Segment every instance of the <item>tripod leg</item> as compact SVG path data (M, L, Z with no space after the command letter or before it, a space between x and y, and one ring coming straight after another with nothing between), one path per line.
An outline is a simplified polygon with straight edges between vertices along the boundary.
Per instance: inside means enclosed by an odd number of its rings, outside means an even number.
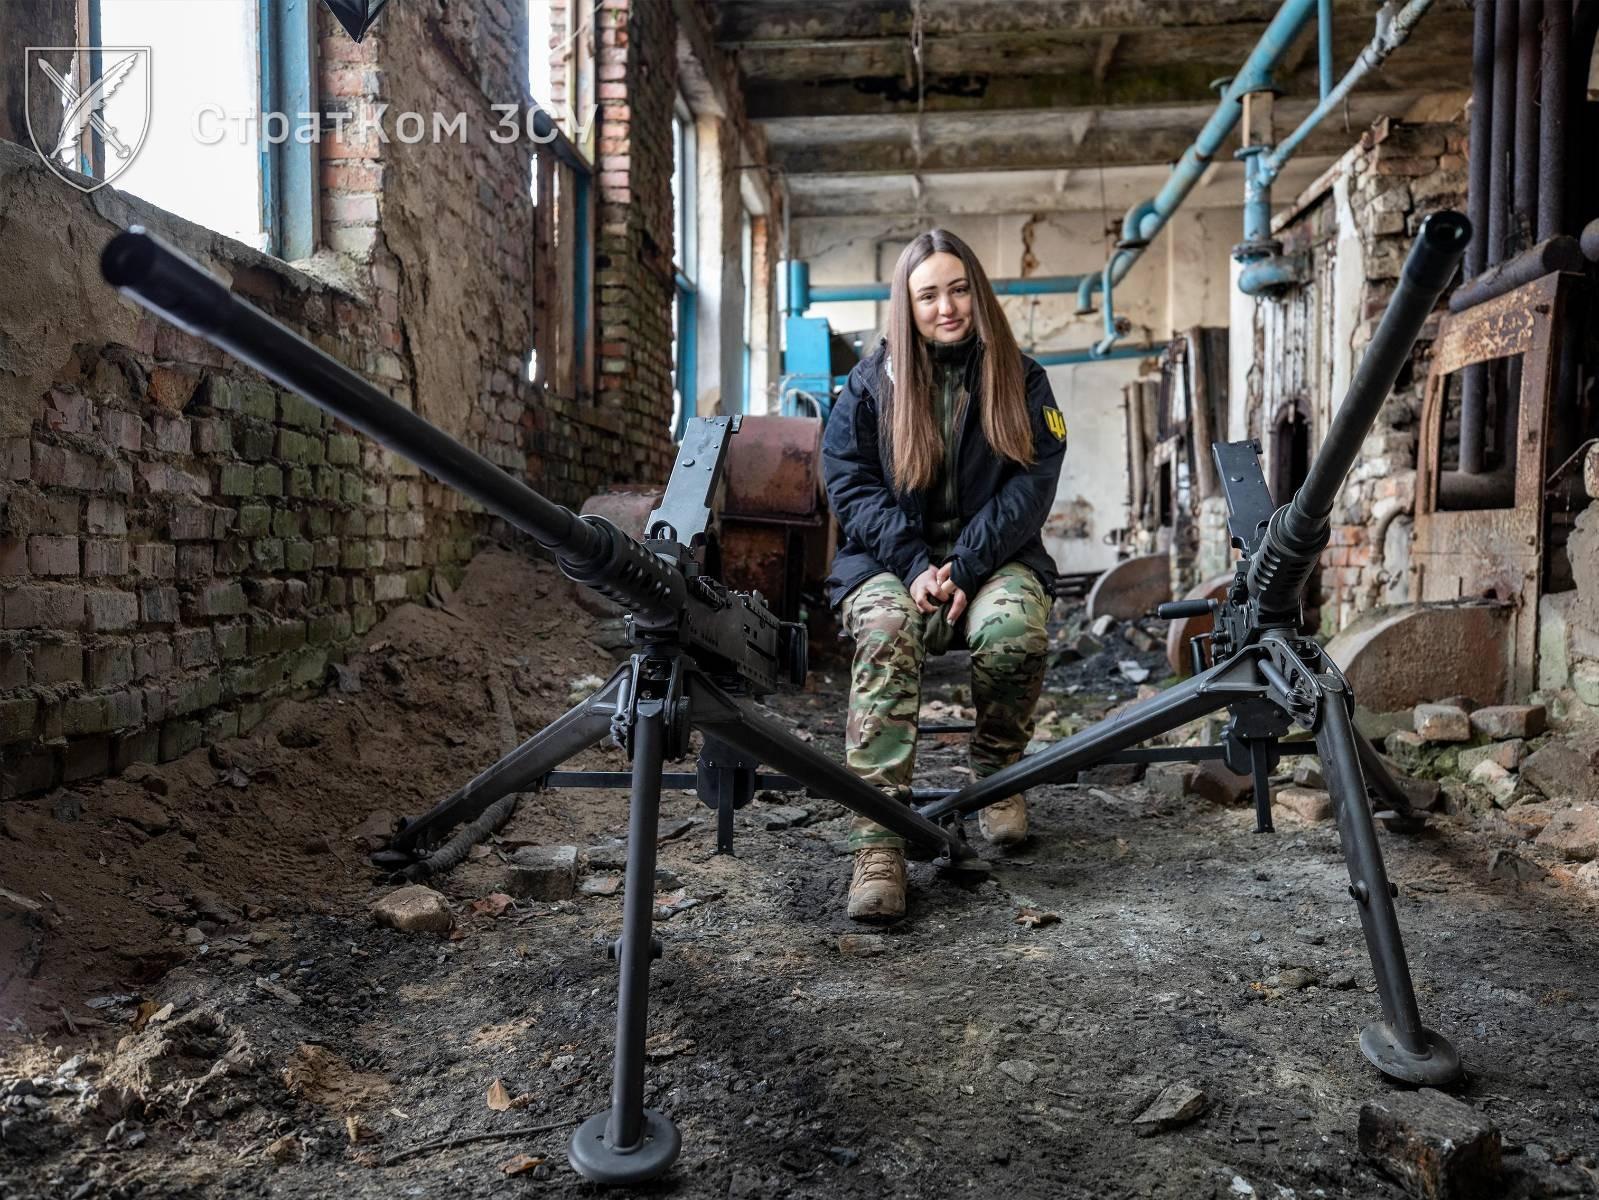
M1276 833L1276 828L1271 822L1271 756L1267 742L1260 738L1250 738L1249 743L1249 772L1255 782L1255 833Z
M404 862L456 825L472 820L505 795L524 790L566 760L603 741L610 733L612 716L632 668L624 664L603 687L458 789L423 815L407 822L390 842L383 855L405 854ZM387 859L382 865L394 865Z
M572 1167L583 1177L604 1184L637 1184L667 1171L679 1153L681 1140L675 1125L661 1113L643 1108L643 1099L650 963L658 949L652 932L661 780L666 730L663 700L649 699L637 703L622 934L614 949L620 970L611 1108L586 1120L574 1133L567 1148Z
M1167 732L1243 697L1258 695L1262 689L1254 664L1247 656L1240 656L1132 706L1117 716L1091 726L1038 753L1033 754L922 809L923 815L935 820L955 811L965 815L1035 786L1068 779L1075 770L1094 765L1110 755Z
M1346 702L1347 694L1334 676L1322 675L1324 695L1315 737L1328 787L1335 805L1341 844L1351 881L1350 894L1355 899L1382 1006L1382 1021L1367 1026L1360 1035L1363 1054L1386 1075L1409 1083L1442 1086L1460 1077L1459 1055L1446 1038L1422 1026L1393 902L1396 891L1387 878L1368 801L1354 729Z

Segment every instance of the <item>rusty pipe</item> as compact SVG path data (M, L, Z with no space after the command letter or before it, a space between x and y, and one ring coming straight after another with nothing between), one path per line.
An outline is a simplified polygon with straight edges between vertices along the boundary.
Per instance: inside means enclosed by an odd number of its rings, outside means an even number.
M1494 28L1495 0L1477 0L1475 7L1472 64L1472 95L1468 150L1468 207L1474 235L1468 249L1465 267L1465 280L1472 280L1486 268L1488 228L1489 170L1491 159L1491 128L1494 58L1493 32Z
M1513 217L1508 234L1517 249L1530 245L1538 211L1540 147L1538 101L1538 76L1543 8L1542 0L1520 0L1517 11L1518 20L1515 86L1515 123L1513 159L1512 200Z
M1566 111L1568 100L1568 60L1571 25L1570 7L1564 0L1547 4L1542 36L1540 66L1539 153L1541 178L1537 211L1537 241L1542 242L1563 232L1566 177Z
M1490 146L1489 212L1486 266L1494 266L1505 257L1511 198L1511 174L1510 167L1515 125L1515 87L1517 32L1517 9L1513 0L1501 0L1495 7L1494 48L1494 65Z

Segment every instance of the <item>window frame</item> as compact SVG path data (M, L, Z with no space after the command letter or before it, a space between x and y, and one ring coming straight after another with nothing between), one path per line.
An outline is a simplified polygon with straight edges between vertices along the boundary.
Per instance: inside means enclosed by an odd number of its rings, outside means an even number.
M674 104L673 121L673 253L675 338L674 381L682 402L672 432L673 439L680 441L686 431L687 420L697 412L697 323L698 293L693 274L698 249L697 142L697 123L684 98L679 93Z

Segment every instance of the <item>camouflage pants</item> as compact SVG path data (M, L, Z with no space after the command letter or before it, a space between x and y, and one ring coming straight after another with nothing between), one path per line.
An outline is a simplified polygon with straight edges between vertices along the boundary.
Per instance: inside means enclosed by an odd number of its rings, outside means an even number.
M963 641L971 653L972 691L977 715L968 753L974 778L982 779L1019 759L1033 733L1035 708L1046 667L1048 598L1035 572L1020 563L1005 564L971 598L957 630L949 627L943 609L925 615L917 609L904 583L888 572L871 577L846 596L841 607L844 624L855 644L846 735L846 764L865 780L908 802L914 769L923 664L927 654L940 654ZM860 816L850 830L850 849L874 846L903 849L903 838Z

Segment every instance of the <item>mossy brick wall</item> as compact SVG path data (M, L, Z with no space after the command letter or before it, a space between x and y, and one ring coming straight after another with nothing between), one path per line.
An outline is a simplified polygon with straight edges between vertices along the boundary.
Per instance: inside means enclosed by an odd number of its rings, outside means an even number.
M329 666L392 605L424 595L435 572L453 578L493 524L455 493L242 366L119 298L98 279L98 250L119 227L142 222L173 241L262 307L493 461L568 504L618 478L664 479L669 460L670 244L646 254L644 224L669 231L670 4L640 6L654 46L665 37L666 84L627 51L626 22L610 43L663 118L647 210L629 214L627 195L608 191L603 218L643 255L646 297L625 331L628 384L591 398L549 395L526 379L533 292L546 265L533 262L527 145L498 146L480 135L495 123L491 104L525 96L526 11L521 4L458 5L421 0L391 7L362 45L350 44L322 12L320 82L323 109L464 110L478 135L464 147L330 138L322 144L323 249L315 259L289 267L106 188L87 198L50 175L28 147L0 141L0 349L0 797L29 794L143 761L163 760L254 727L276 699L322 685ZM614 98L602 120L636 120Z

